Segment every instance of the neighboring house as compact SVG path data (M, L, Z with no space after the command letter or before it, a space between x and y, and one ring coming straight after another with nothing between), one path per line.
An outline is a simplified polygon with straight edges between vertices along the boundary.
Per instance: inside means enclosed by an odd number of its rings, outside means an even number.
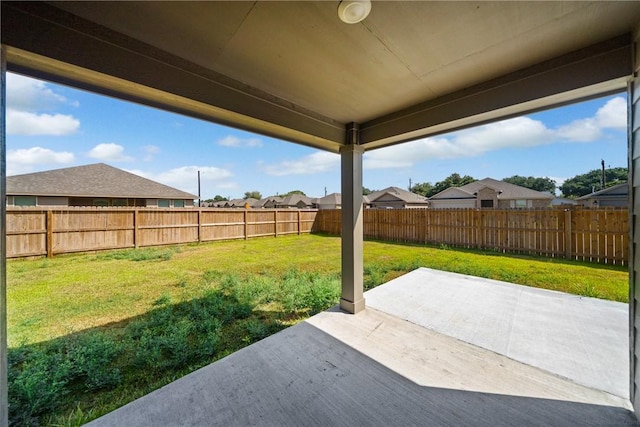
M332 193L323 197L314 199L314 207L320 210L329 209L341 209L341 193Z
M629 183L622 183L589 194L576 199L579 204L586 207L629 207Z
M197 196L159 183L108 165L101 163L7 177L7 206L32 206L61 207L78 206L151 207L193 207Z
M515 208L538 208L549 207L554 198L552 194L537 191L505 182L489 178L486 178L460 187L450 187L435 195L430 198L431 207L436 209L451 208L498 208L502 209Z
M247 199L231 199L233 200L224 201L223 204L219 205L219 207L228 208L245 208L247 201ZM254 201L257 199L250 199Z
M429 204L429 200L425 197L397 187L388 187L388 188L378 191L373 192L366 196L363 196L363 202L366 207L377 209L417 208L426 208Z
M236 207L238 207L248 209L253 208L260 207L260 200L253 198L246 198L248 199L244 199L244 203Z
M227 202L225 201L219 201L215 202L202 202L201 207L216 208L224 207L224 204Z
M276 204L276 208L284 208L303 209L312 208L313 204L311 198L300 194L291 194L283 198L282 201Z
M260 200L253 204L254 209L255 208L272 209L276 207L280 202L281 204L283 200L281 197L275 196L270 196Z

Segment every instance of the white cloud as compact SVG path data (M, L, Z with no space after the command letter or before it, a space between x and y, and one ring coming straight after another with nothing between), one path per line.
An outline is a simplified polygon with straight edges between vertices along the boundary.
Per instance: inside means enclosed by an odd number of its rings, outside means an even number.
M560 127L556 130L556 134L562 139L572 142L590 142L599 139L602 135L602 129L598 126L597 121L592 118L587 118L574 121L566 125Z
M556 182L556 187L558 187L564 184L564 182L569 178L561 177L553 177L551 176L547 178L549 178Z
M447 159L478 156L486 152L509 147L529 147L553 142L553 133L541 122L525 117L520 117L486 125L452 134L450 137L433 137L414 141L369 152L364 155L364 167L368 169L407 168L418 162L433 159Z
M617 97L610 100L591 117L580 119L554 129L549 128L539 120L523 117L505 120L454 133L446 136L427 138L368 152L364 157L364 169L408 168L419 162L434 159L448 159L478 156L488 152L504 148L530 147L558 142L591 142L603 137L605 129L626 129L626 100L622 97Z
M602 107L597 112L595 118L599 126L603 128L609 128L626 129L627 125L627 101L622 97L617 97L610 100Z
M55 109L61 105L77 105L77 103L68 101L65 97L54 92L43 82L18 75L7 73L7 109L6 113L7 133L15 135L52 135L56 136L72 134L80 128L80 121L71 115L54 113L50 114L41 112Z
M222 189L234 189L239 188L237 184L229 180L234 175L228 170L212 166L184 166L158 173L150 173L138 170L128 170L130 172L161 183L189 192L193 194L197 194L197 186L198 170L200 172L202 195L209 194Z
M46 148L38 147L34 147L26 149L7 150L7 175L12 175L29 172L33 170L35 166L53 164L67 164L74 161L74 154L70 152L57 152Z
M161 149L159 147L152 145L147 145L143 147L143 149L144 151L149 154L156 154L160 153Z
M49 110L56 107L61 104L65 104L70 102L63 96L56 93L48 87L44 82L16 74L7 73L7 107L13 109L21 111L36 111Z
M130 161L134 159L124 154L124 148L120 145L113 143L103 143L97 145L89 151L88 156L95 159L106 161Z
M144 151L145 155L143 159L145 162L149 162L153 160L156 154L158 154L162 151L159 147L152 145L147 145L141 148Z
M555 131L559 138L567 140L571 142L592 142L602 137L604 129L626 129L627 125L627 109L626 100L622 97L617 97L608 101L604 106L599 109L593 117L576 120L566 125L560 127Z
M277 176L296 175L309 175L328 171L339 166L340 162L340 158L338 154L326 152L317 152L303 157L296 160L285 160L277 164L267 165L262 168L269 175Z
M55 114L39 114L28 112L7 109L6 113L7 133L13 135L27 135L31 136L38 135L51 135L58 136L71 134L77 131L81 123L71 115Z
M219 145L227 147L261 147L263 144L261 140L257 138L246 138L242 139L235 136L230 135L225 137L218 141Z

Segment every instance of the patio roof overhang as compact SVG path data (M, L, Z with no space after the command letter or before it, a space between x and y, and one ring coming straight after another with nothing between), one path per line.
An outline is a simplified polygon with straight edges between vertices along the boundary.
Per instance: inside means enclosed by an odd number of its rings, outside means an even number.
M602 95L625 89L632 70L632 33L640 18L639 6L634 2L375 2L370 16L360 24L346 25L337 18L337 1L239 2L2 2L2 42L6 48L8 70L153 106L333 152L344 146L347 123L359 123L361 145L367 150Z
M634 105L638 98L632 78L639 68L640 3L612 1L502 2L374 2L370 16L359 24L346 25L337 18L337 0L284 2L261 1L193 2L1 2L2 86L4 92L6 70L135 102L341 154L342 160L343 308L353 312L362 309L362 155L365 151L629 89L631 150L631 177L636 173L635 148L637 121ZM6 153L4 127L5 100L2 96L0 198L4 199ZM4 247L1 243L1 310L6 317ZM6 387L0 387L0 424L7 421ZM1 370L6 382L6 328L2 333ZM635 318L635 273L631 273L631 325ZM631 328L632 376L635 382L635 328ZM632 384L631 396L636 410L640 405L640 394ZM635 219L640 213L631 194Z

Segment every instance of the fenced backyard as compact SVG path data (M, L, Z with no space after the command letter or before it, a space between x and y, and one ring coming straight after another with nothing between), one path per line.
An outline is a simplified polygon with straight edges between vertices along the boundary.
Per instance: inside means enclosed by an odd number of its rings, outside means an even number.
M364 211L364 238L377 240L437 244L468 248L497 250L512 253L521 253L617 265L626 265L628 261L629 227L627 209L518 209L501 210L497 209L405 209L373 210ZM313 230L340 235L340 211L318 211Z
M176 209L77 208L67 209L7 209L7 258L37 256L51 256L67 253L202 242L307 233L311 231L316 215L316 210L284 210Z
M316 232L340 235L340 210L296 210L162 209L84 208L62 209L30 209L8 209L7 214L7 257L52 256L66 253L239 239ZM459 209L444 210L426 209L394 209L384 210L366 209L364 213L364 238L391 241L436 244L468 248L487 249L513 253L521 253L616 265L626 265L628 261L629 228L628 211L624 209L541 209L537 210Z

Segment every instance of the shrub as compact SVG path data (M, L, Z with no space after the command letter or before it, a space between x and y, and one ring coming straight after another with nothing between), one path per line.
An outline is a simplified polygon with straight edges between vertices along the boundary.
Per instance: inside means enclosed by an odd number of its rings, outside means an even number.
M113 387L120 383L121 378L119 369L114 366L114 362L121 350L116 341L110 336L104 333L93 331L80 336L72 336L29 348L11 349L9 353L9 393L10 423L14 425L27 426L39 424L38 418L44 414L55 412L66 402L67 396L73 392L75 388L79 388L84 392Z
M372 265L364 265L364 278L363 276L364 289L365 291L373 288L383 283L384 283L385 277L389 269L377 264Z

